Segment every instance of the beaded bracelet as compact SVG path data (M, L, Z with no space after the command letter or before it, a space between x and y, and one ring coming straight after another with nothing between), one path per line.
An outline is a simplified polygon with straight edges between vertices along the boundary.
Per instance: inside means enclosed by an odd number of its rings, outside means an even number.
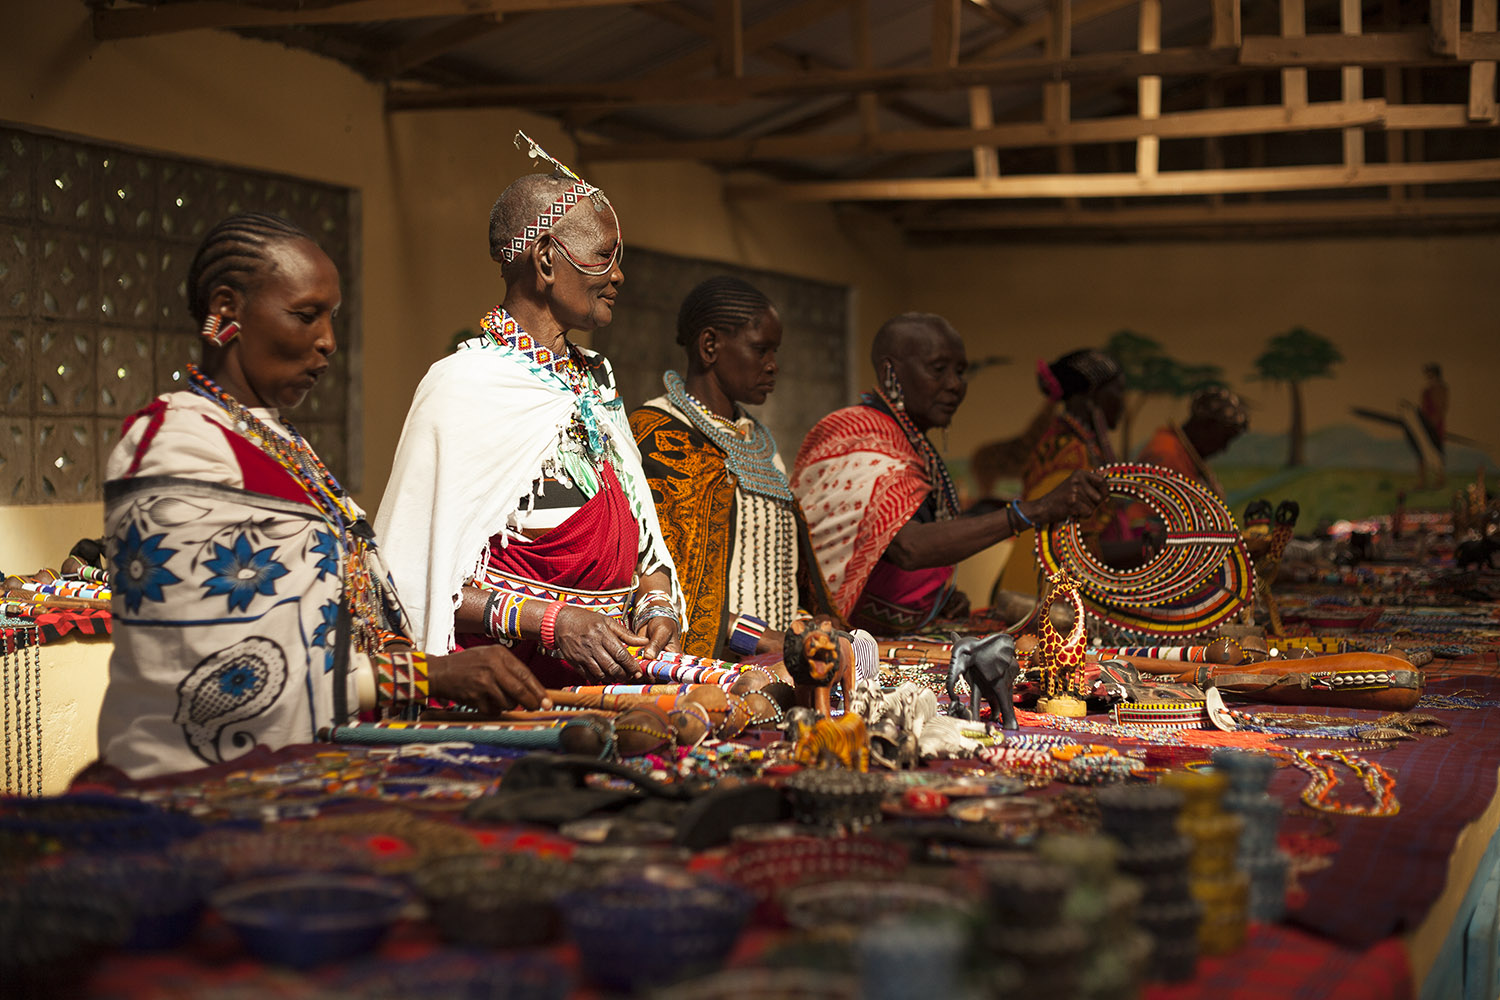
M540 642L543 647L549 649L555 648L556 644L555 627L557 617L564 606L564 602L560 601L551 602L543 613L540 628Z
M487 602L484 613L484 622L485 632L489 637L499 640L518 640L524 638L521 631L520 618L522 610L531 599L505 591L494 591Z
M413 650L379 652L372 657L375 666L377 705L413 704L425 701L429 695L429 685L426 653Z
M750 655L755 653L760 639L768 627L767 622L753 615L741 614L734 621L730 627L726 645L731 651L740 655Z

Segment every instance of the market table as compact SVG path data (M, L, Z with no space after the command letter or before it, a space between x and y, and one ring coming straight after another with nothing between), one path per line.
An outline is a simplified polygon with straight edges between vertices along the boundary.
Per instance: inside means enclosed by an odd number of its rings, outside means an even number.
M1449 725L1452 735L1425 737L1367 753L1395 777L1400 812L1390 818L1341 815L1304 809L1297 799L1308 777L1292 766L1278 768L1269 790L1286 806L1280 843L1293 857L1294 884L1283 923L1254 926L1245 947L1230 955L1201 959L1194 980L1147 987L1149 1000L1360 997L1375 998L1493 996L1494 961L1467 948L1471 923L1494 919L1493 843L1500 812L1500 718L1493 709L1500 704L1500 633L1485 607L1470 606L1461 629L1446 628L1454 609L1405 609L1390 615L1389 628L1353 638L1372 642L1397 635L1410 645L1428 634L1439 656L1427 668L1427 695L1419 709ZM111 954L88 982L88 995L106 997L176 997L218 988L253 988L261 995L307 996L350 971L341 967L306 976L266 968L247 959L225 927L210 918L187 947L156 955ZM477 826L459 821L452 803L415 802L428 821L464 831L487 849L567 852L570 848L551 832L515 826ZM324 747L297 747L147 784L160 790L254 767L268 769L328 750ZM380 951L377 962L450 955L425 924L402 924ZM755 963L780 937L763 928L746 934L730 963ZM344 811L322 801L312 818L297 818L298 809L273 809L281 829L308 829ZM478 789L492 782L509 754L501 752L493 772L464 775ZM548 952L562 970L573 966L572 949L564 944ZM1088 734L1080 739L1109 742L1127 751L1140 746L1130 739ZM1275 736L1277 746L1315 748L1319 740ZM1022 712L1022 732L1042 732L1033 716ZM1201 758L1221 740L1204 731ZM696 858L694 865L714 867L714 851ZM1309 713L1373 716L1377 714L1318 709ZM1363 791L1346 787L1340 795L1357 802ZM413 815L405 806L386 806L391 815ZM96 771L79 787L100 787ZM1249 706L1249 710L1284 711L1286 706ZM1429 632L1413 623L1426 614Z

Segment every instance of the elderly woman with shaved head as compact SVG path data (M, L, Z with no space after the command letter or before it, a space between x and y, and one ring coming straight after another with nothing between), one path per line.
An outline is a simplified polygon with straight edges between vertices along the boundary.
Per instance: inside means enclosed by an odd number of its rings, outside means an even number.
M549 687L619 678L640 670L629 646L640 646L643 660L676 647L682 598L608 360L569 341L569 330L593 330L610 324L623 277L620 223L604 194L520 135L553 172L523 176L503 192L491 212L488 242L506 285L504 301L481 319L483 333L433 365L416 390L378 518L389 562L418 635L435 650L499 642L511 647Z
M1103 498L1101 479L1092 472L1077 472L1043 496L974 516L962 516L954 486L926 432L948 426L965 396L967 359L962 338L944 318L933 314L907 313L887 321L876 334L871 355L878 383L857 405L833 412L810 430L796 459L791 485L807 518L817 557L841 615L877 634L898 634L918 629L944 613L963 613L967 605L951 584L954 564L1034 524L1046 524L1091 512Z

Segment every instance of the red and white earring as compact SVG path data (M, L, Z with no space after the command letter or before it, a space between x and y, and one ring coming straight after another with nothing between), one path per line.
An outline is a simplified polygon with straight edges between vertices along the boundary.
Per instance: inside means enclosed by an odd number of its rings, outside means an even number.
M217 346L222 347L226 345L236 337L240 331L240 325L234 320L226 321L225 317L219 314L210 314L206 319L200 334L203 339Z

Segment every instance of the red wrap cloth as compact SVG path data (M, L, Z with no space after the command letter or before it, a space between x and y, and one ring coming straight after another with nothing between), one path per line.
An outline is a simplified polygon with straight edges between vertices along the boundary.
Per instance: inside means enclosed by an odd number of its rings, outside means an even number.
M489 568L551 588L597 591L617 590L629 586L637 570L640 532L627 497L610 463L601 469L599 491L565 521L535 540L502 542L500 535L490 538ZM560 687L578 683L581 675L571 665L540 650L537 642L531 640L514 643L512 648L546 687ZM459 632L455 644L462 649L494 642L487 636Z

